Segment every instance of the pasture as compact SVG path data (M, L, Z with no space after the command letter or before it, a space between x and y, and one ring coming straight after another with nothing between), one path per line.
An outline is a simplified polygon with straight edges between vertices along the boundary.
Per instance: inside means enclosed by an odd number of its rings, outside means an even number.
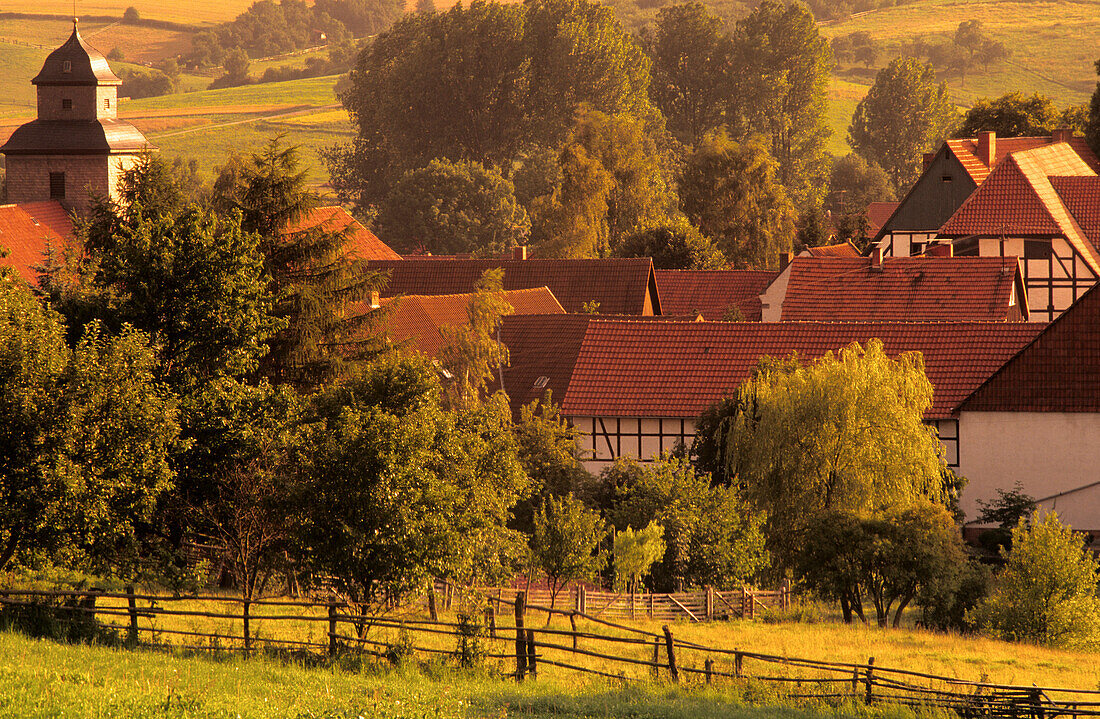
M121 18L127 8L134 7L143 19L156 20L193 25L212 25L231 20L251 6L255 0L170 0L164 3L153 0L78 0L77 13L81 16L115 16ZM64 14L72 5L60 4L46 8L39 2L32 0L7 0L1 8L4 12L25 13L47 13Z

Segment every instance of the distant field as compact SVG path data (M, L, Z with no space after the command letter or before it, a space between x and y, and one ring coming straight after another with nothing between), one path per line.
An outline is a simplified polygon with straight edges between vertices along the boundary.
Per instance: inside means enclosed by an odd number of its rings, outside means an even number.
M846 140L847 128L858 103L867 92L868 86L833 77L830 83L829 94L828 123L833 132L829 139L827 150L837 156L841 156L847 154L851 151Z
M185 24L204 25L215 24L231 20L250 7L254 0L171 0L159 2L155 0L79 0L78 14L87 16L106 15L121 17L128 7L135 7L142 18L153 19ZM48 7L34 0L9 0L0 5L0 10L7 12L64 14L71 8L71 4L57 3Z

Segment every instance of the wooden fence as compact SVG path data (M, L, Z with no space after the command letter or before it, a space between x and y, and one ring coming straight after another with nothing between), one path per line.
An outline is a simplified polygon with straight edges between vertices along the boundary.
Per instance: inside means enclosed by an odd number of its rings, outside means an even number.
M460 615L454 622L421 618L423 614L368 616L340 601L245 600L231 597L175 597L83 591L52 592L0 590L0 618L48 609L58 621L79 621L121 633L131 644L222 651L292 650L336 657L351 652L395 660L402 656L448 655L460 661L486 661L503 675L521 682L551 668L592 674L618 683L661 679L690 686L728 682L754 682L775 687L777 693L791 700L812 700L840 704L855 702L945 708L965 717L1004 717L1041 719L1100 716L1100 691L1000 684L974 681L876 665L874 658L858 664L779 656L701 644L676 638L673 624L654 632L579 611L529 604L523 591L509 597L490 596L476 622ZM258 622L298 626L298 634L270 632L261 638L253 629ZM208 630L180 628L180 618L198 619ZM551 628L550 617L568 620L568 628Z
M528 588L525 593L530 604L577 612L612 619L652 619L664 621L688 620L694 622L735 619L754 619L761 610L789 608L791 599L789 584L785 583L780 590L759 590L745 587L730 591L719 591L708 587L701 591L673 593L638 593L595 591L579 585L562 591L555 599L548 588ZM453 594L454 586L442 580L435 582L433 591L442 597L445 607L450 608L449 597ZM506 596L513 596L517 589L496 587L492 588L478 588L479 592L499 600Z

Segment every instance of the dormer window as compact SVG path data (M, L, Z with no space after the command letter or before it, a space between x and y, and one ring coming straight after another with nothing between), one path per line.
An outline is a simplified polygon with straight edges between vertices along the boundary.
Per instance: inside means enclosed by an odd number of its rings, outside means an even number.
M73 106L73 101L69 98L62 98L62 110L71 110Z
M71 73L71 61L66 60L62 62L62 72L67 73Z

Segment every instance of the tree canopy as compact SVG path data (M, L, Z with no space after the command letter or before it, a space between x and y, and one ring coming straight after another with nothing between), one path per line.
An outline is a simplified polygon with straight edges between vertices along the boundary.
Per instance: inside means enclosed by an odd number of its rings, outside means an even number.
M966 113L955 135L959 137L974 137L981 131L994 131L998 137L1048 136L1061 126L1062 116L1050 98L1037 93L1027 96L1019 92L1013 92L994 98L983 98L978 100Z
M858 104L848 131L848 142L859 154L881 166L890 177L898 194L904 192L920 173L922 152L931 150L950 133L956 122L956 112L948 97L945 84L937 81L933 67L912 58L896 58L880 71L867 94Z

